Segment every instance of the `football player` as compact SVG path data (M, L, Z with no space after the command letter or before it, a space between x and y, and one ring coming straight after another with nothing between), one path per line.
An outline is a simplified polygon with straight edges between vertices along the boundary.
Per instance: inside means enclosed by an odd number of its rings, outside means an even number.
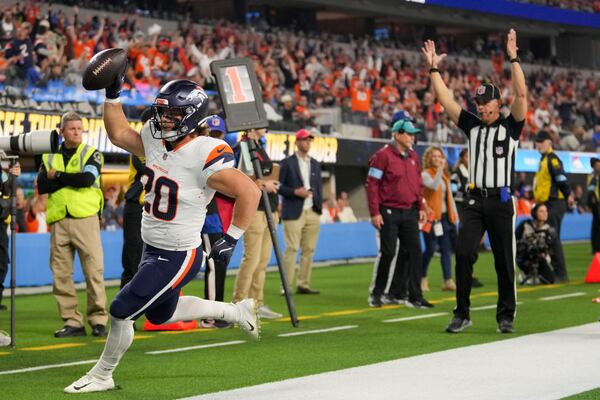
M140 133L130 128L119 99L123 79L121 75L106 91L104 110L105 127L112 143L136 155L146 157L146 166L142 180L145 186L144 210L142 220L142 238L145 244L138 272L134 277L117 295L110 307L110 329L104 350L98 362L87 374L64 389L65 393L78 393L104 391L115 388L112 374L123 355L130 346L134 336L133 322L143 314L154 325L194 319L220 319L236 323L256 340L259 336L259 321L254 300L247 299L235 304L211 301L192 296L180 296L180 289L198 274L204 260L200 233L205 220L206 208L216 190L235 199L232 223L224 236L214 244L208 257L228 263L236 243L250 223L256 211L261 194L254 182L234 167L234 157L231 149L224 141L207 136L200 136L199 129L203 129L208 115L208 96L197 83L187 80L170 81L162 87L152 106L153 118L144 125Z

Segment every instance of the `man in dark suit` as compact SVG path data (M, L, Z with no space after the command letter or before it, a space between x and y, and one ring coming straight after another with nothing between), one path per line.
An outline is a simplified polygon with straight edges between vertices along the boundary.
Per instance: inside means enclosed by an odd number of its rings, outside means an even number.
M297 282L296 294L319 294L319 291L310 288L310 279L313 257L320 228L320 215L322 211L322 185L320 164L308 155L314 137L309 131L302 129L296 133L296 153L282 161L280 173L280 187L279 192L283 199L281 217L283 221L285 246L284 265L290 286L294 281L298 249L301 249L300 267Z

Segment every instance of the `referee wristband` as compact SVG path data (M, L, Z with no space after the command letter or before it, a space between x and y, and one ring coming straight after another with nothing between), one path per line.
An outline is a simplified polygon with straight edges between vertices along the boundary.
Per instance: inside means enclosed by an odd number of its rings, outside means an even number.
M231 224L228 229L226 233L228 235L237 240L239 240L244 233L244 230L232 224Z
M438 73L440 72L438 68L430 68L429 72L430 74L433 73L438 72Z
M520 63L520 59L519 57L515 57L515 58L510 59L510 63Z

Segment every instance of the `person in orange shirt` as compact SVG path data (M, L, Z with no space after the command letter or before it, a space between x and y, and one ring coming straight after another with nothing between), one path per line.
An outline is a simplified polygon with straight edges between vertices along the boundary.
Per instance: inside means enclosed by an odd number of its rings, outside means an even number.
M351 98L351 109L353 113L357 117L355 122L366 124L367 119L369 113L371 109L371 99L372 93L371 89L367 87L362 81L358 81L354 87L350 90Z
M532 190L531 186L523 186L523 190L518 199L516 213L517 211L517 216L531 216L532 209L535 204L532 197Z
M77 59L85 53L85 59L89 61L92 57L96 46L103 33L106 19L102 18L98 29L95 35L92 37L90 32L84 32L76 34L74 25L67 26L67 34L73 50L73 58Z
M424 168L421 175L423 180L424 190L424 197L428 205L433 211L433 227L428 233L424 232L425 248L422 263L422 274L421 287L424 292L429 290L427 274L427 270L438 243L441 254L441 260L444 282L441 290L452 291L457 290L451 275L452 237L454 225L458 220L458 214L451 190L450 179L446 172L447 162L442 148L435 146L430 146L423 155L423 164Z

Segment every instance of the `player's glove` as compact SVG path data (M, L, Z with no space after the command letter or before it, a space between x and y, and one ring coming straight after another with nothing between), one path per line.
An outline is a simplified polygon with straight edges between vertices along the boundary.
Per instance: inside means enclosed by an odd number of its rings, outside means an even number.
M222 238L216 241L212 248L208 258L212 258L213 260L218 261L226 265L228 264L233 252L235 246L238 241L226 233Z
M127 63L122 72L117 76L112 84L106 88L105 93L105 98L114 100L119 98L122 90L122 86L124 82L125 77L125 73L127 69Z

